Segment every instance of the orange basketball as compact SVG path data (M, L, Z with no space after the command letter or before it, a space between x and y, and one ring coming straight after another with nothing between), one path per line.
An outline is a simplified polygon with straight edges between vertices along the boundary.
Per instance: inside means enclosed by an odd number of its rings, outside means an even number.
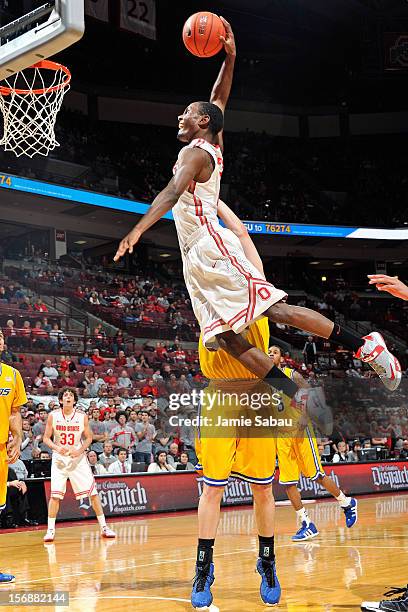
M198 57L211 57L217 54L223 48L223 44L220 40L220 36L225 37L226 33L225 28L220 18L213 13L204 11L193 14L185 23L183 29L183 41L188 50L194 55Z

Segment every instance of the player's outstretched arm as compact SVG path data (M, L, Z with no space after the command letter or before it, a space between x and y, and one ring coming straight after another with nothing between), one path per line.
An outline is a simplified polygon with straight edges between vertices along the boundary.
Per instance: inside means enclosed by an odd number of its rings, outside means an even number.
M157 195L148 211L140 220L127 236L122 240L114 257L114 261L118 261L127 251L132 254L134 245L135 246L144 232L154 225L157 221L175 205L182 194L194 179L201 171L207 161L208 154L203 150L199 148L185 148L182 152L179 158L178 168L175 174L166 187Z
M221 18L226 30L226 36L221 38L226 53L226 57L220 71L211 93L210 102L217 105L224 112L226 106L229 98L232 85L236 54L236 48L234 35L230 24L222 17Z
M393 277L380 274L375 275L368 275L369 280L370 278L369 284L373 285L374 284L379 291L385 291L396 297L404 300L408 300L408 286L398 279L398 277Z
M218 201L218 215L228 229L229 229L239 238L246 257L256 268L264 279L265 277L262 261L254 244L248 232L246 227L233 211L221 200Z

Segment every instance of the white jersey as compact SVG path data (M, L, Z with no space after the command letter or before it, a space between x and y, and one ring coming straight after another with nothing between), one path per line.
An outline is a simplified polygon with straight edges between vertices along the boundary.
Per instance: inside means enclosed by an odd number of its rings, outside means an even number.
M173 209L173 213L180 245L182 249L186 242L193 233L205 225L210 225L215 229L220 228L217 212L220 188L221 178L223 170L223 159L221 150L219 145L213 145L203 139L196 139L180 151L178 159L173 169L173 173L177 172L181 152L186 148L193 148L198 147L208 152L214 160L214 169L208 181L201 183L192 181L189 187L180 197Z
M85 497L91 497L97 493L95 480L85 453L81 453L78 457L73 458L54 452L52 456L51 475L51 496L62 500L66 491L66 483L69 478L76 499L81 499ZM64 414L62 408L52 412L53 438L54 443L60 445L69 450L81 448L84 425L85 413L75 410L69 416Z
M81 447L84 428L84 421L85 415L83 412L75 410L69 416L64 414L63 409L57 409L51 413L53 422L53 439L54 443L68 449L77 449Z
M268 283L257 268L247 259L239 238L230 230L221 226L217 215L221 176L223 169L223 160L220 148L202 139L195 139L187 146L191 148L198 147L208 152L214 161L214 168L209 180L204 183L193 181L172 209L183 259L183 272L194 313L200 325L203 341L207 348L216 349L218 345L216 335L232 330L237 334L263 315L273 304L286 299L287 294ZM178 168L178 161L173 169L175 173Z

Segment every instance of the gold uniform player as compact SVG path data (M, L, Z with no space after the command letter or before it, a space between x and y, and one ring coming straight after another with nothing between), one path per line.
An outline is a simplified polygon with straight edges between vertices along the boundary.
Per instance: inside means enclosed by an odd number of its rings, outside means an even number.
M277 441L277 451L279 466L279 483L285 486L288 497L295 510L301 525L298 531L292 538L294 542L307 540L316 537L319 533L314 523L312 523L302 502L300 493L297 486L301 474L307 478L317 482L336 498L344 512L347 527L351 528L357 521L357 500L346 496L331 478L326 475L322 466L319 454L315 435L312 424L306 413L306 395L312 391L317 395L318 389L311 389L300 374L294 370L282 365L282 352L279 346L270 346L269 353L277 367L281 367L286 376L294 380L299 387L305 389L305 401L302 407L294 405L294 401L282 395L282 413L285 418L292 418L301 425L292 437L280 437Z
M22 421L20 411L20 407L26 403L27 399L23 382L20 373L14 368L6 364L0 363L0 512L5 508L7 493L8 463L13 463L19 458L22 438ZM0 583L10 583L15 581L15 576L8 574L0 573ZM4 337L0 328L0 356L4 347ZM11 432L12 438L9 442L9 435Z
M265 437L251 437L251 433L245 427L236 429L227 427L224 431L230 435L217 434L217 426L203 426L199 427L196 438L197 470L203 477L203 492L200 499L198 512L199 534L197 557L197 566L210 565L203 573L204 578L203 585L196 579L194 587L195 596L194 607L203 609L210 604L209 600L203 598L214 580L213 551L220 512L220 504L229 476L234 476L251 483L254 500L254 508L259 540L259 554L257 569L262 578L260 590L261 597L264 602L272 605L278 603L281 591L275 568L274 541L274 514L275 508L272 486L276 463L276 438L272 436L268 426ZM205 348L200 337L199 352L201 369L205 376L210 379L209 392L221 390L226 392L239 389L241 393L250 393L261 390L271 395L271 389L248 370L237 360L223 350L212 352ZM268 320L263 318L251 324L248 330L248 341L266 353L268 348L269 332ZM203 406L200 412L202 418L209 415L215 421L221 415L225 416L229 413L220 404L207 411ZM250 407L247 411L253 415L254 411ZM199 601L202 593L203 601Z

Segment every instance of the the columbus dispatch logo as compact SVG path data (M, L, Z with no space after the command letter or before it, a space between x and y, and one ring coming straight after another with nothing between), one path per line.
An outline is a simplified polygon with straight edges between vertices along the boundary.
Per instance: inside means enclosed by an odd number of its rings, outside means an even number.
M388 465L380 465L378 466L372 466L371 470L374 486L389 488L393 490L406 489L408 484L408 470L406 466L399 468L398 466Z
M127 482L106 480L97 480L97 486L98 492L103 508L111 514L119 514L146 510L148 505L148 500L146 490L139 481L135 482L133 487L129 487ZM91 506L89 498L83 498L79 505L80 509L89 510Z

